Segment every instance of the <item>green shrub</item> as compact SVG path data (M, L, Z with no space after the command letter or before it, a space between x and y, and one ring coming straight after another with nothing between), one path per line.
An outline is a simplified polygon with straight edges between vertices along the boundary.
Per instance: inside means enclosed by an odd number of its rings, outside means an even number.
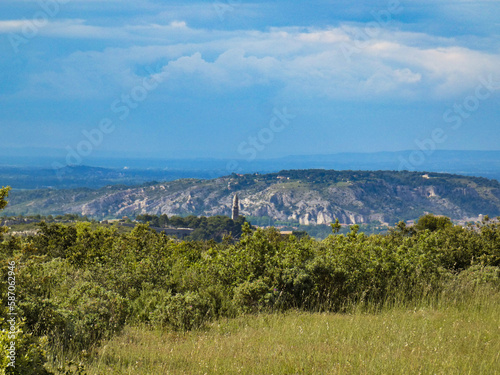
M439 216L435 216L431 214L427 214L419 218L414 228L420 231L428 230L432 232L439 230L445 229L453 226L453 224L448 217Z
M67 300L61 302L61 306L65 309L66 315L69 321L67 326L65 332L58 332L60 337L68 344L68 347L80 350L88 349L97 344L103 339L109 338L123 328L128 314L128 302L122 297L115 292L106 290L102 287L92 282L85 282L72 290L70 295Z
M206 321L214 316L214 305L210 299L195 292L177 293L174 296L170 290L155 290L148 288L141 292L139 296L132 304L132 323L146 323L154 326L169 327L175 330L188 330L201 327Z
M46 345L46 340L43 338L39 338L29 333L23 332L24 328L24 324L20 321L17 327L19 331L13 340L8 333L9 329L6 320L0 317L0 326L2 329L0 332L0 349L2 353L0 357L0 375L50 375L51 373L44 367L47 361L44 348ZM14 361L5 355L8 350L13 350L8 354L13 355ZM16 366L9 365L11 362ZM14 345L10 346L13 341Z
M213 316L210 301L205 297L200 296L197 292L188 292L183 294L177 294L172 297L166 309L167 324L174 329L179 330L188 330L201 327L203 324Z
M293 268L287 268L281 271L276 281L276 288L273 289L271 302L274 302L276 308L282 310L290 308L302 308L308 305L315 296L313 292L314 288L314 271L311 272L311 268L291 267Z
M268 305L271 296L270 293L270 287L261 278L250 282L246 281L238 285L234 290L233 305L241 312L247 313L252 312L256 312L261 310Z
M480 285L489 284L494 287L500 287L500 267L487 266L475 265L463 271L458 274L458 281L465 284L474 286L475 287Z
M140 293L138 297L131 302L131 311L130 322L133 324L145 323L154 326L163 326L168 320L166 315L167 307L172 298L172 294L170 290L156 289L151 285L149 287L145 287Z
M77 231L75 227L61 224L51 224L47 225L44 221L38 225L40 232L36 237L35 235L33 240L36 250L36 255L47 255L52 258L56 258L58 257L65 258L68 254L68 249L75 244L77 237Z

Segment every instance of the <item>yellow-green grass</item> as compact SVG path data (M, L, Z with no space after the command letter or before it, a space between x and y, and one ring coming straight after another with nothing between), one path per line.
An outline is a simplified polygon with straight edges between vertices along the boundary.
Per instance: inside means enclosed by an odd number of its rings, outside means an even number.
M303 313L295 311L284 314L272 314L250 315L229 320L222 320L209 324L204 330L185 333L165 332L129 327L119 336L103 345L93 363L87 366L88 374L317 374L500 374L500 297L498 293L491 293L486 295L473 297L468 302L428 304L424 307L391 307L376 313L355 312L350 314Z

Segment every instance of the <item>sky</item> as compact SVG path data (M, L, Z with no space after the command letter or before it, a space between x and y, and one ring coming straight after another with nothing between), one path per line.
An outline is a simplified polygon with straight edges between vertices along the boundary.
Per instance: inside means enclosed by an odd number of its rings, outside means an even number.
M0 155L52 156L61 164L85 164L86 159L99 156L177 158L224 158L250 160L296 155L413 150L429 156L435 150L500 150L500 0L426 0L388 1L274 0L260 1L224 0L211 1L109 0L0 0Z

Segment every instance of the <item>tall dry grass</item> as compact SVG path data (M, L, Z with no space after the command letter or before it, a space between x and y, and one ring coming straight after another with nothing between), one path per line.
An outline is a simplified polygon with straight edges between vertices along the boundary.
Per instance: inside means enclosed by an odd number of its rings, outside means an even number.
M349 313L337 314L292 312L243 316L238 318L213 322L201 330L184 333L171 333L137 327L127 327L123 334L106 343L99 351L98 355L88 367L88 374L337 374L500 374L500 294L497 288L468 286L463 284L449 287L439 298L430 298L409 304L399 304L393 300L380 309L372 309L368 306L354 306Z

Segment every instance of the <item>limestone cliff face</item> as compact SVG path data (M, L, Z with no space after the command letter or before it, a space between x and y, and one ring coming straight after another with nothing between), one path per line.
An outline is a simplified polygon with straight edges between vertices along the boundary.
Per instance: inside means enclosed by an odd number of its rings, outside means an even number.
M233 176L209 180L184 180L132 188L105 188L98 190L71 194L71 191L65 191L63 196L55 190L43 198L29 200L13 195L10 206L23 208L25 214L28 206L38 213L77 213L94 217L132 217L142 213L176 215L230 215L234 194L238 193L240 205L240 216L266 216L279 220L292 221L307 225L316 224L329 224L338 218L341 223L347 224L377 222L393 224L399 220L417 218L427 212L446 215L454 219L463 219L481 214L500 215L500 184L494 180L478 179L460 176L432 174L429 178L422 178L422 174L406 172L351 172L319 171L285 171L280 174Z

